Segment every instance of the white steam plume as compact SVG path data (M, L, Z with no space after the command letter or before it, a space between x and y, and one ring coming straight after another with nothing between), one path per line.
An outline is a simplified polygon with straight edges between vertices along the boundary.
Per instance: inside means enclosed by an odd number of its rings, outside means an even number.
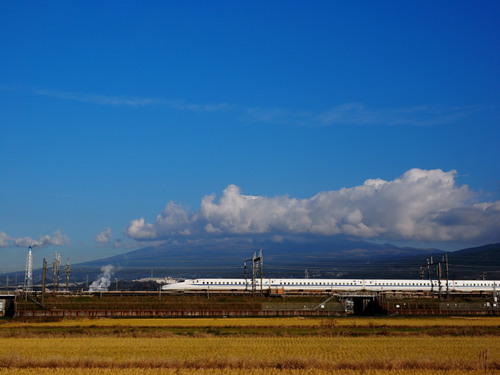
M101 273L98 277L89 287L89 291L91 292L104 291L108 291L109 287L111 284L111 277L113 276L114 272L114 266L110 265L106 265L106 266L101 267Z

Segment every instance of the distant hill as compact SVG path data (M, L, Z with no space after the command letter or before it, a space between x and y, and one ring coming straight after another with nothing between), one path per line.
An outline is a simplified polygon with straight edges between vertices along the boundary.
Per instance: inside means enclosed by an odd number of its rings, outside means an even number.
M157 276L192 277L241 277L243 273L243 261L250 258L253 252L260 248L264 250L264 271L267 276L278 277L308 277L385 278L420 278L420 266L426 265L426 259L432 256L435 262L440 260L446 252L436 249L422 249L407 247L400 247L390 244L378 244L339 236L323 241L306 241L302 242L290 241L275 242L268 240L253 242L225 241L221 243L164 245L147 247L124 254L76 265L75 271L80 267L89 268L112 264L120 269L120 274L139 275L148 275L152 270ZM500 279L500 244L491 244L447 253L451 279L475 279L485 277L491 279Z
M150 276L161 277L243 277L243 261L250 258L253 252L262 248L264 256L264 275L270 277L299 277L324 278L420 278L420 267L426 264L426 259L431 257L438 262L446 252L436 249L422 249L407 247L400 247L390 244L379 244L338 236L324 241L287 241L277 242L266 239L252 242L243 242L235 240L215 241L209 244L186 243L151 246L108 258L72 265L71 270L71 282L88 280L92 282L100 272L100 267L109 264L115 266L114 278L129 280ZM500 243L496 243L447 253L451 279L474 279L483 278L500 280ZM33 281L38 284L41 279L41 269L33 271ZM12 283L15 278L22 280L25 272L8 274ZM432 278L436 278L435 266L432 270ZM52 282L49 274L48 283Z
M419 260L419 265L430 255L442 254L443 251L436 249L422 249L407 247L400 247L390 244L378 244L340 236L321 241L286 241L278 242L267 240L244 242L233 240L208 244L174 244L147 247L124 254L80 264L73 267L98 267L109 264L119 267L123 273L146 272L152 269L156 274L168 275L180 277L241 277L243 273L243 261L250 258L253 252L261 248L264 253L264 269L266 275L278 277L303 277L307 274L311 277L360 277L371 274L388 277L384 263L413 257ZM405 277L418 277L418 267L413 267L414 274Z
M458 276L467 275L476 275L477 278L484 277L490 279L500 279L500 243L495 243L473 248L469 248L452 252L448 255L452 272Z
M446 253L448 257L450 279L475 279L484 278L500 280L500 244L490 244L483 246L465 249ZM379 259L374 262L371 269L362 265L351 273L353 275L361 275L355 277L378 277L380 270L394 278L420 278L420 267L424 267L425 274L427 278L427 269L426 264L427 258L432 257L433 262L442 262L445 252L431 252L427 256L413 255L404 256L392 259ZM431 274L433 278L437 278L437 267L431 267ZM442 265L443 278L445 276L444 263Z

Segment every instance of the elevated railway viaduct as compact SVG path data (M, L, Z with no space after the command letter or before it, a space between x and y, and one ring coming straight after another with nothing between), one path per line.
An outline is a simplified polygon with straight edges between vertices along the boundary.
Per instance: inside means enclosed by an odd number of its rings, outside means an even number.
M239 292L164 292L160 291L156 292L103 291L99 292L67 293L69 292L47 293L42 297L41 292L0 294L0 300L6 300L3 315L22 318L42 317L224 317L277 316L315 316L370 315L382 314L397 315L429 315L433 316L446 315L499 315L500 312L492 294L482 293L478 294L472 293L451 295L447 297L428 293L372 292L367 291L322 293L314 292L298 292L282 294L252 295Z

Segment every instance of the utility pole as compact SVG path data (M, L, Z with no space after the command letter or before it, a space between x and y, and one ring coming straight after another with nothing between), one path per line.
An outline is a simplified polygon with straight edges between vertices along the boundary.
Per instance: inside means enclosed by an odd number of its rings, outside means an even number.
M25 277L24 288L26 293L30 292L33 288L32 273L32 247L30 246L28 250L28 252L26 264L26 268Z
M66 291L70 292L69 291L70 275L71 271L70 262L69 256L67 259L67 262L65 266L65 273L66 279L65 277L66 285Z
M248 291L247 273L247 261L244 261L243 263L244 271L245 287L245 291Z
M42 303L43 305L46 291L46 285L47 267L47 262L45 258L43 258L42 275Z
M430 267L433 261L431 255L430 260L428 257L427 260L427 271L428 277L431 287L431 294L433 291L433 285L431 277Z
M251 287L252 295L254 295L256 291L256 282L258 277L260 277L260 293L262 296L263 290L263 260L262 249L259 249L259 255L257 256L256 252L253 253L252 258L248 259L244 262L244 279L245 277L246 291L248 286L247 279L247 262L251 260L251 270L252 274Z
M262 249L259 249L259 258L258 256L259 264L260 282L260 291L261 297L263 294L263 260Z
M55 254L53 262L53 285L54 293L58 292L59 287L60 269L61 259L60 254L59 252L55 252Z
M496 315L499 308L498 303L498 297L496 288L496 284L497 283L493 282L493 310L495 315Z
M445 267L446 283L446 297L448 300L449 296L449 268L448 255L447 252L444 256Z
M434 262L433 257L427 258L427 273L431 288L431 294L434 290L434 284L432 281L431 270L431 266L436 266L437 279L438 287L438 295L441 299L442 289L443 270L442 268L443 262L445 267L446 289L446 298L450 297L449 296L449 269L448 254L443 254L441 262ZM422 280L424 275L423 267L420 267L420 276Z
M439 299L441 298L441 294L442 288L441 283L442 273L441 268L441 264L442 263L438 262L437 267L438 285L438 295Z

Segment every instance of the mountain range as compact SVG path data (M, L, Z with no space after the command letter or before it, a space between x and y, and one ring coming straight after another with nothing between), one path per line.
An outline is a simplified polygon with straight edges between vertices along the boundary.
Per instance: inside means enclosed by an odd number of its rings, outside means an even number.
M243 261L251 259L252 253L262 249L264 262L264 275L271 277L291 277L358 278L362 277L379 278L420 278L422 265L427 273L427 260L431 258L436 263L443 260L444 254L448 253L449 269L449 277L473 279L482 277L500 279L500 244L493 244L451 252L447 252L437 249L424 249L409 247L399 247L388 243L378 244L339 236L321 241L311 241L283 240L278 242L267 239L245 242L233 240L215 241L209 244L187 243L175 243L150 246L116 256L83 263L73 266L72 272L87 271L109 264L114 265L121 275L147 275L181 277L243 277ZM438 266L432 266L430 271L435 274Z

